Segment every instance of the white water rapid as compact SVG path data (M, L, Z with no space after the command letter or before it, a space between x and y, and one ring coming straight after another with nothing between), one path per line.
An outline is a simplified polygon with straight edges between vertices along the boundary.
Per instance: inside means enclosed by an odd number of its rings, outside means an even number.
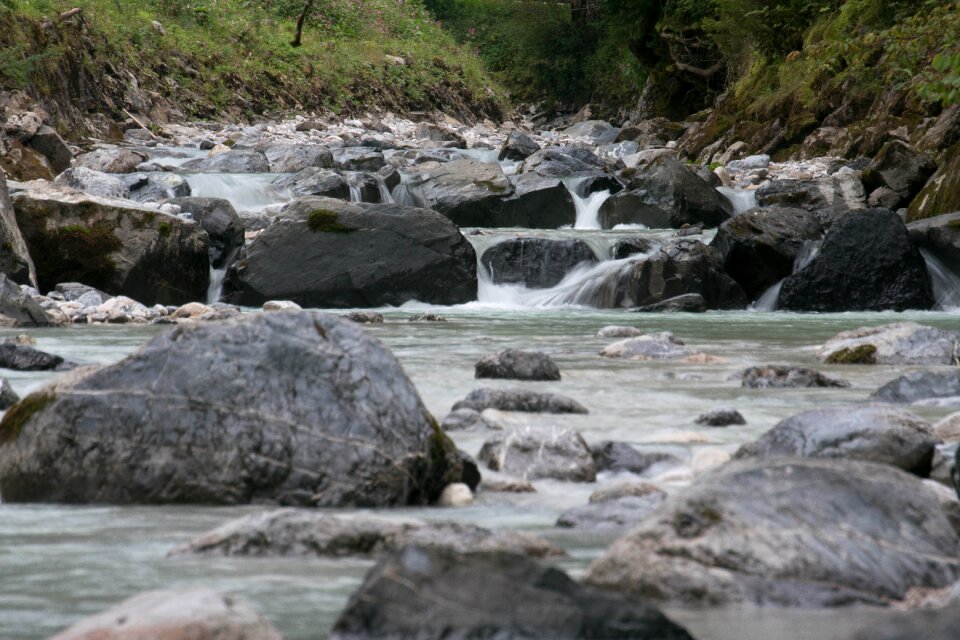
M756 191L748 189L740 189L722 186L715 189L726 197L733 207L734 211L734 215L736 215L757 207Z

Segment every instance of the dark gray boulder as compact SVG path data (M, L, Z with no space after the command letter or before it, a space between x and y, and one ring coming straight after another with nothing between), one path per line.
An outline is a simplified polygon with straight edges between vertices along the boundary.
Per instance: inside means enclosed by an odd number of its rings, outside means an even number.
M244 226L239 216L228 200L213 198L188 197L171 199L166 202L180 206L182 211L190 213L207 234L210 240L210 262L212 267L217 269L227 267L227 261L244 245Z
M523 427L496 433L485 441L477 457L478 461L493 471L528 480L549 478L557 480L579 482L595 482L596 470L590 449L580 434L573 430L560 427Z
M375 172L385 166L386 162L382 153L378 151L365 147L340 147L331 150L335 164L339 168L350 171L370 171Z
M475 366L475 378L530 380L561 380L561 375L559 369L551 357L544 353L540 352L523 351L516 349L507 349L496 353L487 355L477 362Z
M899 197L898 206L906 206L910 201L923 187L938 167L930 156L918 152L901 140L892 140L884 145L863 172L862 180L868 192L884 187L896 193Z
M288 190L294 197L313 196L320 196L348 200L350 196L350 187L342 175L334 170L316 167L308 167L292 175L280 176L274 180L273 184L280 188Z
M642 224L651 228L680 228L685 225L702 224L706 227L717 227L731 216L733 209L729 201L710 184L701 178L672 155L665 154L659 156L636 172L630 179L626 189L608 199L602 206L599 213L601 227L608 230L619 224Z
M611 259L618 260L627 258L637 254L645 254L650 252L654 247L653 242L644 238L627 238L616 241L611 251Z
M267 557L352 556L377 556L413 544L424 547L450 549L458 552L499 551L510 552L532 557L564 556L564 551L541 538L513 531L493 531L473 524L439 521L428 522L412 520L399 522L367 517L343 518L322 511L298 509L281 509L240 517L208 532L173 550L170 555L202 555Z
M77 371L22 399L0 420L0 491L5 502L237 504L263 502L293 505L386 507L433 502L448 483L460 481L461 463L455 447L438 428L394 356L359 326L331 315L303 311L249 315L222 322L182 325L157 337L118 364Z
M68 146L54 128L44 124L29 141L30 147L46 157L56 172L61 172L68 169L74 156Z
M756 209L739 214L721 224L715 237L709 245L719 251L724 270L739 283L750 299L756 299L770 287L791 274L799 256L803 253L806 244L819 240L822 234L821 224L813 214L802 209L776 207L768 209Z
M532 237L521 237L498 243L485 251L481 257L481 263L489 272L493 282L500 284L521 284L529 288L549 288L555 286L571 271L578 266L585 263L591 264L597 262L597 258L589 244L578 239L556 240Z
M724 427L734 425L745 425L747 422L740 412L732 409L718 409L703 413L694 420L696 424L713 427Z
M232 149L204 158L200 158L188 161L181 166L181 171L189 173L268 173L271 167L265 155L259 151Z
M751 367L745 370L739 375L744 388L843 388L849 387L850 383L845 380L832 378L814 370L805 368L774 365Z
M905 374L885 384L871 394L870 399L874 401L902 404L907 404L925 400L944 398L960 398L960 370L955 369L944 371L916 371Z
M454 405L451 411L455 411L466 408L481 412L489 408L505 411L563 414L567 413L580 414L585 414L589 412L583 405L569 397L558 394L535 392L517 388L509 389L501 389L481 388L470 392L465 398Z
M923 258L911 241L903 221L892 210L870 209L849 214L836 221L827 233L818 255L803 269L786 278L780 290L777 307L784 310L825 312L930 309L934 303L929 277Z
M672 454L661 452L640 452L628 443L613 441L603 441L591 447L591 451L597 471L626 472L644 476L653 476L681 465L681 460Z
M373 205L343 202L327 198L308 197L292 202L281 217L247 245L228 273L224 288L225 300L235 304L258 306L269 300L291 300L305 307L329 307L364 308L402 304L411 300L446 305L474 301L477 295L476 258L473 248L448 219L432 211L390 204Z
M703 313L707 311L707 306L706 301L702 295L698 293L691 293L677 296L668 299L638 307L631 310L640 313Z
M5 377L0 380L0 410L4 411L8 409L21 399L19 396L13 389L9 382Z
M576 219L576 208L570 192L560 179L530 173L509 177L513 189L511 194L505 196L472 214L458 214L457 221L462 226L542 228L551 229L574 224Z
M65 362L62 357L39 350L27 345L23 345L5 341L0 343L0 368L22 371L46 371L55 369Z
M735 454L735 458L786 456L851 459L891 465L923 477L929 476L936 445L941 441L926 420L906 410L883 405L869 405L857 407L833 407L806 411L781 421L757 440L742 446Z
M911 240L921 249L927 250L942 262L949 269L955 273L960 272L960 212L937 216L912 222L907 225Z
M584 580L586 584L684 605L716 606L740 603L803 607L841 606L857 603L882 605L903 599L912 587L941 588L960 579L960 540L941 509L937 496L919 479L892 467L859 461L790 458L738 460L707 473L688 488L673 496L654 514L614 544L590 567Z
M33 286L37 286L34 264L18 225L14 207L9 194L5 176L0 171L0 272L15 283Z
M548 147L534 153L525 159L521 173L533 173L544 177L561 178L575 176L582 176L596 174L602 170L602 164L596 161L595 157L582 159L574 156L571 149L560 147Z
M634 638L649 640L693 640L687 632L646 603L582 586L558 569L544 567L521 555L502 553L481 553L459 554L448 550L419 548L410 546L382 558L353 595L332 629L331 640L371 640L375 638L390 638L394 640L465 640L469 638L527 639L548 638L556 640Z
M519 131L511 131L498 156L499 161L508 160L521 161L540 150L540 146L530 137Z

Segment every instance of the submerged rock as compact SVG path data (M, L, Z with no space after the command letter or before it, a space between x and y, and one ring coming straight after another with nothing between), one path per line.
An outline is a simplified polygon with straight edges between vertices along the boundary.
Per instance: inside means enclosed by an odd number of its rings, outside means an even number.
M626 472L647 476L653 476L682 464L679 458L669 453L657 452L641 452L625 442L609 441L603 441L590 448L597 471Z
M559 516L555 526L563 528L574 528L588 530L629 528L640 522L651 514L663 503L667 496L665 492L652 485L625 485L632 488L627 490L621 489L618 493L596 494L591 496L589 504L567 510Z
M845 380L832 378L812 369L777 365L765 365L767 366L751 367L738 374L744 388L845 388L851 384Z
M255 501L294 505L386 507L433 502L447 485L460 480L461 464L455 448L439 429L393 355L363 329L333 316L308 311L249 315L220 323L182 325L157 337L117 364L75 372L28 396L6 413L0 423L0 490L6 502L242 504Z
M954 398L960 401L960 369L945 371L917 371L906 374L887 383L871 394L870 399L874 401L907 404L925 400L936 399Z
M645 313L704 313L707 309L706 301L702 295L698 293L691 293L677 296L658 302L638 307L632 310L636 312Z
M481 553L459 554L446 550L410 546L382 558L366 577L363 584L352 596L333 628L331 640L355 640L381 638L400 640L448 640L454 638L548 638L559 640L606 638L643 638L651 640L692 640L690 635L650 605L580 585L558 569L546 568L523 556L504 553Z
M475 377L479 378L554 381L562 379L559 369L553 360L546 353L524 351L513 349L508 349L484 357L475 364Z
M742 446L735 454L735 458L782 456L853 459L891 465L923 477L929 476L936 446L940 441L927 421L909 411L882 405L871 405L859 407L837 407L805 411L782 421L754 442Z
M960 331L949 331L912 322L904 322L872 327L864 327L840 333L824 343L817 351L817 357L829 364L898 364L921 365L960 365Z
M486 429L498 430L504 427L496 422L487 418L479 411L469 408L462 408L454 411L444 417L440 424L442 429L447 431L487 430Z
M141 640L145 639L198 640L282 640L282 635L245 600L232 596L226 596L210 589L192 588L166 591L150 591L134 596L103 612L86 618L54 636L51 640Z
M185 172L204 173L268 173L271 167L265 155L259 151L230 149L205 158L200 158L188 161L181 166L181 170Z
M553 240L541 238L521 238L501 242L486 250L481 257L481 263L488 271L493 282L499 284L519 284L529 288L548 288L556 286L568 273L581 264L592 264L598 262L594 252L586 242L579 240Z
M644 361L653 360L684 360L697 359L705 354L700 353L686 347L682 341L676 338L669 332L663 332L656 334L647 334L618 341L607 346L599 354L604 357Z
M471 392L462 400L453 405L452 411L466 408L481 412L486 409L496 409L502 411L563 414L569 413L576 414L585 414L589 412L582 404L571 398L558 394L535 392L517 388L503 389L481 388Z
M366 517L340 517L312 510L282 509L246 516L229 522L173 550L170 555L211 555L273 557L282 556L376 556L413 544L424 547L443 548L463 553L479 551L506 551L533 557L563 556L565 551L539 537L511 531L492 531L472 524L436 521L396 521Z
M713 427L724 427L734 425L744 425L748 423L738 411L731 409L718 409L701 414L695 419L695 423Z
M498 433L485 441L478 455L478 460L486 465L491 470L530 480L547 478L575 482L593 482L596 478L596 470L590 449L580 434L574 430L558 427L542 428L526 427Z
M856 461L785 458L736 461L717 468L671 498L654 514L614 544L586 573L586 584L684 605L716 606L738 603L810 607L839 606L860 603L883 605L902 600L913 587L941 588L960 579L960 540L942 511L936 495L917 478L888 466Z
M960 607L954 602L943 608L938 609L913 611L906 613L899 613L894 616L885 616L883 620L857 632L851 640L939 640L954 640L960 627Z

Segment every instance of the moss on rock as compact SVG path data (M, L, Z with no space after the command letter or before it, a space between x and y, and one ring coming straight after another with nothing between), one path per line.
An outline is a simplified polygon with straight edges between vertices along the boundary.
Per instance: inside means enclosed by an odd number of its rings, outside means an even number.
M345 225L339 222L337 213L333 211L322 209L312 211L308 214L307 223L310 230L314 232L343 233L348 233L356 231L355 228Z
M54 393L47 391L41 391L26 396L7 411L0 422L0 444L5 444L17 439L21 434L23 427L30 418L50 405L56 398Z
M854 347L843 348L829 355L824 362L827 364L875 364L877 347L873 345L867 344Z

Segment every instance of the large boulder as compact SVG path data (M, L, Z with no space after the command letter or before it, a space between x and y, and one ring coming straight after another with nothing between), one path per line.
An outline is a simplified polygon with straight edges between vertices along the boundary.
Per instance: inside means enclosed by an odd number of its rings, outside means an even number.
M532 173L509 177L513 188L512 193L489 205L489 210L482 218L478 216L462 219L461 226L468 223L472 226L502 227L543 228L553 229L574 224L576 220L576 207L570 192L560 179Z
M58 133L50 126L43 124L30 140L30 147L46 157L55 171L59 173L68 169L74 156L68 146Z
M91 195L109 198L125 199L129 197L129 189L125 182L118 177L80 166L69 169L57 176L55 182L78 190Z
M321 145L301 144L274 144L266 147L263 151L269 165L270 171L274 173L295 173L308 168L330 168L334 166L334 159L330 150L326 147Z
M545 177L557 178L592 175L602 171L602 163L596 162L595 158L583 157L574 157L573 150L562 147L548 147L532 154L524 160L521 173L525 174L532 173Z
M266 173L270 171L270 165L265 155L261 152L250 150L235 150L231 149L205 158L200 158L188 161L181 166L182 171L192 173Z
M140 208L131 202L89 196L67 188L44 184L28 183L29 188L15 193L13 199L18 224L35 265L39 288L48 291L60 282L82 282L113 295L125 295L148 305L159 304L177 305L205 299L209 281L208 237L199 224L152 209Z
M954 213L946 214L926 219L918 220L907 225L911 240L921 249L929 252L943 263L945 267L954 273L960 273L960 211Z
M179 173L152 171L150 172L140 172L123 175L122 179L129 191L128 198L138 202L160 203L168 199L185 197L191 195L191 188L188 182Z
M712 186L670 154L664 154L657 157L639 170L631 177L626 189L608 199L601 207L599 214L601 228L609 229L619 224L641 224L653 228L679 228L685 225L701 224L707 227L717 227L731 216L733 209L729 201Z
M863 327L838 334L824 343L817 351L817 355L822 361L832 364L859 364L960 365L960 331L945 330L912 322L903 322L872 327Z
M375 556L394 551L410 544L426 547L442 547L460 552L483 551L505 551L536 557L561 556L565 553L553 544L534 536L506 530L494 531L470 524L451 522L399 521L365 517L338 517L322 511L297 509L282 509L248 515L226 523L173 550L172 555L210 555L272 557L349 556Z
M28 294L21 290L19 286L0 272L0 327L30 327L35 326L40 327L60 324Z
M770 287L791 274L798 259L803 253L807 244L819 240L822 234L821 224L813 214L802 209L776 208L749 210L724 222L710 245L719 251L724 270L740 284L750 299L756 299Z
M907 404L931 399L954 398L960 400L960 369L952 369L945 371L914 371L901 376L883 385L871 395L870 399L875 401L902 404Z
M866 193L862 183L854 171L843 171L814 180L775 179L757 189L756 194L757 204L762 207L778 206L783 207L800 208L810 211L828 210L837 213L866 208L867 202Z
M558 480L580 482L594 482L596 478L596 469L589 446L578 432L560 427L524 427L496 433L485 441L477 457L490 470L529 480L546 478Z
M907 218L909 222L960 211L960 143L956 143L946 154L939 169L935 172L909 205Z
M549 288L555 286L571 271L579 265L597 263L597 257L588 243L577 239L551 239L531 237L520 237L498 243L485 251L481 257L481 264L487 269L493 282L500 284L521 284L528 288Z
M561 414L585 414L589 411L581 404L575 400L563 395L530 391L525 389L503 389L481 388L471 392L462 400L455 403L451 410L470 409L481 412L487 409L495 409L502 411Z
M415 202L423 206L442 213L459 226L499 226L495 220L502 198L512 195L514 191L513 183L504 175L499 165L494 163L484 163L470 159L459 159L443 164L426 163L417 167L417 173L408 174L406 185Z
M805 267L787 278L780 289L777 307L784 310L825 312L930 309L934 302L929 276L923 258L912 242L903 221L894 212L884 209L870 209L845 215L835 222L827 233L818 255Z
M82 167L104 173L123 174L134 172L140 164L147 160L146 154L119 147L103 147L87 153L77 156L74 162L74 166Z
M501 161L505 160L522 161L528 157L541 149L538 143L528 136L517 130L510 132L497 158Z
M741 447L735 454L735 458L783 456L853 459L891 465L923 477L929 475L936 445L941 442L927 421L906 410L882 405L869 405L858 407L838 407L809 410L783 420L757 440Z
M330 169L317 167L308 167L294 174L277 177L272 183L280 188L288 190L294 197L300 197L313 195L348 200L350 199L350 187L345 178L338 172Z
M448 483L460 481L461 463L455 447L441 432L393 355L359 326L334 316L301 311L247 316L218 323L182 325L153 339L138 351L113 366L77 371L22 399L0 421L0 486L4 502L241 504L255 501L293 505L382 507L430 503Z
M10 197L5 177L0 171L0 273L18 284L37 286L35 269L34 264L17 222L15 210Z
M587 584L668 601L675 605L724 605L738 603L811 607L836 606L858 603L885 604L900 600L914 587L941 588L960 579L960 540L942 510L937 497L920 479L887 465L845 460L777 458L734 461L702 476L692 486L674 495L654 514L614 544L590 568L584 580Z
M269 300L291 300L305 307L373 307L402 304L411 300L444 305L464 303L477 299L476 252L453 223L440 214L427 210L390 204L369 205L308 196L292 203L280 218L248 244L229 271L225 285L225 301L257 307Z
M282 635L245 600L232 596L226 596L205 587L164 591L151 591L136 595L103 612L86 618L54 636L51 640L144 640L148 638L158 640L282 640Z
M332 630L331 640L372 640L377 637L398 640L450 640L456 638L549 638L557 640L583 640L601 638L643 638L647 640L692 640L689 634L653 607L641 601L582 586L558 569L544 567L521 555L504 553L480 553L460 554L447 550L410 546L382 558L351 597Z
M244 243L244 226L239 216L229 201L216 198L185 197L169 199L168 203L179 206L183 212L189 213L199 223L210 239L210 263L213 268L218 269L228 266L227 262L240 248Z
M918 152L901 140L892 140L883 146L862 174L862 180L868 192L885 187L900 196L896 206L908 204L911 200L923 187L936 170L936 163L929 156Z

